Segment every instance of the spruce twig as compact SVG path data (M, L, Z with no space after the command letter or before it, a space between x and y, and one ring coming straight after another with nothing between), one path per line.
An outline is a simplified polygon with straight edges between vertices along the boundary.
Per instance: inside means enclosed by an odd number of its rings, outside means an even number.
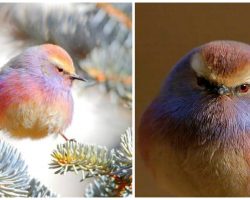
M80 63L81 68L87 72L92 78L94 78L101 88L108 92L112 95L114 101L122 104L130 108L132 107L132 49L127 47L121 46L117 43L114 42L113 44L107 47L97 47L91 51L91 53L83 60Z
M26 197L28 193L27 189L29 188L29 178L27 170L27 167L24 161L21 157L21 154L17 152L17 150L1 140L0 143L0 197Z
M84 171L84 177L88 178L93 176L97 174L105 174L109 172L111 162L111 158L110 154L107 149L107 148L99 146L81 144L76 142L69 141L64 144L57 145L57 149L52 153L53 160L51 164L50 163L50 168L58 170L55 173L63 174L69 171L74 171L76 174L80 170Z
M94 181L94 182L89 184L85 191L85 196L88 197L126 197L132 195L132 167L133 151L132 132L131 128L128 128L125 134L121 135L121 142L119 147L111 150L112 158L112 169L110 173L105 175L99 175Z
M118 176L102 175L103 176L98 176L94 181L94 182L89 184L85 191L85 197L126 197L131 195L132 193L132 187L131 183L132 181L131 179L128 185L128 180L125 179Z
M125 134L121 135L121 142L119 147L108 151L106 147L82 144L74 142L67 142L63 144L58 145L56 150L53 151L52 155L53 159L51 164L49 168L56 169L55 173L59 174L63 174L70 171L77 173L81 171L83 175L83 180L91 177L95 177L94 182L89 184L90 185L86 188L85 195L86 197L97 196L128 196L132 194L132 170L133 148L132 132L131 128L128 128Z
M30 182L30 187L28 191L29 193L28 192L28 197L37 197L41 198L50 197L57 197L58 195L52 192L45 186L39 181L33 178Z

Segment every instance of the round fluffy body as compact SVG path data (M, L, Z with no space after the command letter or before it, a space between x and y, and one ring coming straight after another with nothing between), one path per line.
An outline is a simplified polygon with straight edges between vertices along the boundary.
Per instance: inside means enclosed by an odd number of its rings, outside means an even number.
M160 93L147 109L142 118L139 130L139 146L141 154L147 166L152 172L160 187L166 191L166 195L185 196L250 196L250 92L246 90L240 90L241 85L249 87L250 79L250 46L239 42L229 41L214 41L197 48L193 50L181 59L173 69L166 80ZM228 92L220 92L219 88Z
M28 137L35 139L44 137L51 133L62 133L69 125L71 123L73 110L73 101L70 89L72 84L72 79L69 75L74 74L74 68L72 60L65 50L58 46L50 44L43 45L32 47L27 49L19 55L13 58L5 65L0 73L0 128L8 132L12 136L21 138Z

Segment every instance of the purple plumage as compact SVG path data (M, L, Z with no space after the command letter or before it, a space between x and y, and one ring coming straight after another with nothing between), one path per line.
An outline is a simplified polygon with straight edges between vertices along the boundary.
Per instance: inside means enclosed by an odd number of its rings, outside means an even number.
M144 114L140 125L139 134L139 146L141 154L147 165L152 172L160 187L164 189L166 193L178 196L250 196L250 159L249 155L250 143L250 54L250 46L242 43L230 41L216 41L204 45L195 49L181 59L173 69L166 81L158 97L153 101Z
M21 54L11 59L3 68L0 74L0 128L5 130L12 136L21 138L25 137L36 138L41 138L53 133L63 134L64 130L68 127L71 122L73 113L73 99L71 93L71 86L74 79L84 80L76 75L72 60L65 50L58 46L49 44L32 47L26 50Z

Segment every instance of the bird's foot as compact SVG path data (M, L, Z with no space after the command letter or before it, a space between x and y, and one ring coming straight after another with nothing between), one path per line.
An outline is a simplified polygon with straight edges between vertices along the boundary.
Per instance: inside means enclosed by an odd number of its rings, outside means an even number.
M66 141L73 142L77 143L76 139L72 138L70 139L69 139Z
M65 139L66 142L70 141L68 142L77 142L74 138L70 139L69 139L62 133L59 134Z

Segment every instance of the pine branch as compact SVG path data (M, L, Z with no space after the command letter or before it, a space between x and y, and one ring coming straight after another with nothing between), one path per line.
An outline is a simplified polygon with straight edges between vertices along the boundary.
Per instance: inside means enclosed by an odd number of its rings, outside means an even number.
M132 194L132 170L133 148L132 132L131 128L128 128L125 134L121 135L121 141L120 146L109 151L104 147L89 145L81 144L74 142L67 142L64 144L58 145L56 150L52 154L53 159L50 165L52 169L56 169L55 173L63 174L69 171L73 171L77 174L80 170L83 174L83 180L90 177L95 177L94 182L90 184L87 188L84 195L88 197L93 196L128 196Z
M41 183L34 179L30 180L28 173L27 166L24 161L21 157L21 154L17 150L17 149L8 144L2 140L0 142L0 197L56 197L56 195L48 190L44 185L41 185Z
M69 141L64 144L57 145L57 148L52 154L53 159L51 165L50 163L50 168L58 170L55 173L63 174L69 171L73 171L77 174L79 170L83 171L83 178L91 177L97 174L104 174L108 173L111 163L111 158L110 154L106 148L104 147L89 145L82 144L70 141Z
M132 180L128 185L128 181L125 179L121 178L117 176L101 175L103 176L98 176L94 182L89 184L85 191L85 197L126 197L131 195L132 193L132 184L131 186Z
M30 3L24 4L15 4L6 4L0 7L0 18L5 26L9 22L7 28L13 30L12 35L17 39L29 38L36 43L42 43L51 42L60 45L77 58L84 58L91 50L97 46L110 46L114 41L123 46L132 46L132 33L130 27L126 27L127 22L132 20L132 3L121 3L123 4L115 3L109 5L117 12L119 10L120 15L127 16L126 22L116 15L99 4L91 3L70 4L64 5L58 5L34 4Z
M111 149L112 159L112 168L109 175L99 175L94 181L94 182L89 184L85 191L85 196L88 197L126 197L132 195L132 167L133 151L132 132L131 128L128 128L125 134L121 135L121 142L119 148Z
M120 45L114 42L113 44L107 47L98 47L92 50L92 52L88 55L86 59L83 60L79 63L82 69L86 71L92 78L94 78L105 91L110 93L115 101L116 102L121 103L130 108L132 107L132 75L131 77L132 71L132 49Z
M33 178L30 182L30 187L28 191L29 193L28 192L28 197L37 197L42 198L53 197L57 197L57 194L54 193L50 191L47 187L40 183L41 182Z
M128 128L125 134L121 135L121 140L120 147L113 150L114 151L113 154L115 158L116 163L120 166L130 166L132 165L133 153L133 147L132 132L131 128Z
M0 144L0 197L26 197L28 193L27 189L29 188L29 177L27 171L27 167L24 161L21 157L20 153L18 153L16 149L7 144L3 141L1 139Z

